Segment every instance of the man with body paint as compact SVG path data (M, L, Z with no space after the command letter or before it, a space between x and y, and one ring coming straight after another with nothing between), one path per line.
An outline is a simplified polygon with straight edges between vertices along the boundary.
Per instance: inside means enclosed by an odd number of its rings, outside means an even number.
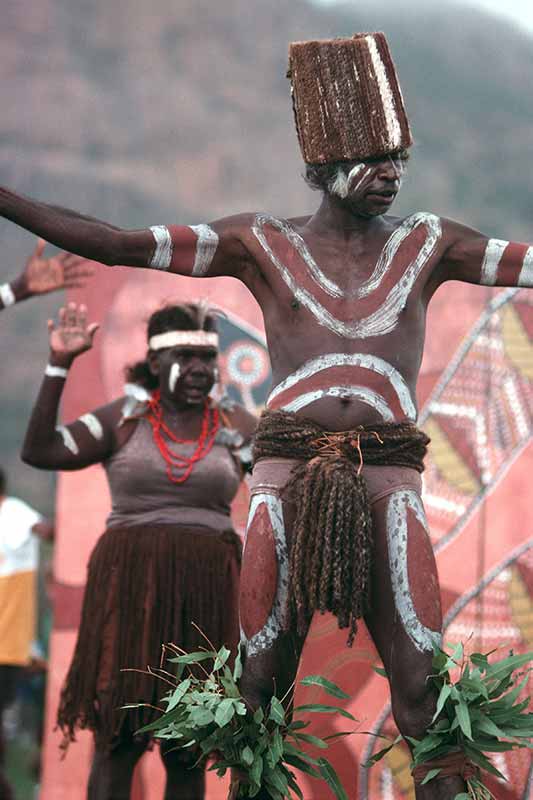
M27 261L23 270L19 276L12 281L0 284L0 311L8 307L37 295L46 294L60 289L79 288L84 285L84 279L93 274L93 270L80 262L84 260L68 253L62 253L49 258L42 258L47 243L40 238L34 251Z
M533 286L533 246L501 241L426 211L402 219L388 214L398 192L411 135L395 70L383 33L334 40L291 44L289 69L297 129L309 183L323 193L316 213L287 220L260 213L247 213L195 226L159 226L129 232L74 212L31 200L5 189L0 190L0 214L70 251L107 263L165 270L187 276L234 276L246 284L263 310L275 384L257 435L251 506L241 581L240 615L246 662L240 688L252 705L266 704L274 688L281 697L293 681L313 609L333 611L353 638L356 617L363 614L389 677L394 718L403 735L421 739L434 715L436 697L425 681L431 670L432 644L439 641L442 624L438 580L420 492L420 476L427 438L416 427L415 387L422 357L427 306L436 289L448 279L493 286ZM416 800L449 800L462 790L471 766L462 755L444 764L438 779L422 787L420 773L416 777ZM269 797L267 786L258 797Z

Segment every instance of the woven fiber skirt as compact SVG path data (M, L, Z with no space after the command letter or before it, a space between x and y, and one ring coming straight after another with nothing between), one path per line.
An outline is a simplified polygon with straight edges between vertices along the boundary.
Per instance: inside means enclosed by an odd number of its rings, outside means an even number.
M238 613L239 574L241 547L239 537L231 530L217 532L209 528L172 525L142 525L110 528L100 538L90 558L79 633L73 658L61 695L57 721L65 736L65 744L74 740L76 728L87 728L94 731L97 747L112 747L131 740L139 728L155 719L160 713L149 708L122 710L124 704L140 702L156 705L168 688L167 684L142 672L121 670L145 670L148 665L156 667L160 665L163 643L174 643L187 650L195 650L206 643L191 623L196 623L218 649L223 643L234 652L239 638Z

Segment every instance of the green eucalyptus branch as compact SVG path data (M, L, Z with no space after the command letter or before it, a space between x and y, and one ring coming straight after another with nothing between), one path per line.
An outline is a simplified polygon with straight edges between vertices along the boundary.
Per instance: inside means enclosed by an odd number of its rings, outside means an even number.
M252 709L241 695L238 684L242 671L241 653L237 653L233 668L229 667L230 651L223 647L216 651L209 642L209 649L188 653L175 646L166 648L176 654L167 660L175 666L176 672L174 676L166 670L154 675L173 685L161 702L166 707L160 717L139 731L161 739L174 741L178 748L193 748L198 755L197 763L212 759L211 769L221 776L234 769L239 775L238 798L253 798L265 787L273 800L298 797L303 800L295 769L325 781L336 800L349 800L334 768L325 757L312 757L305 748L310 745L321 751L327 750L331 741L355 732L344 731L322 738L308 731L310 722L301 718L300 714L314 713L339 715L355 723L355 718L344 708L326 703L306 703L287 710L282 700L274 696L266 708ZM317 686L335 699L346 700L350 697L334 683L320 676L312 675L301 680L302 686ZM144 704L128 705L138 708Z
M526 711L531 699L518 700L528 682L530 672L533 661L533 652L514 656L512 650L508 657L492 662L488 659L495 651L484 654L476 653L466 656L463 644L458 644L449 654L436 646L432 664L434 672L428 679L437 693L437 702L434 716L425 736L420 740L409 738L413 759L413 768L450 754L462 752L481 770L505 780L505 776L496 768L487 754L525 748L533 749L533 714ZM480 776L467 781L469 792L458 794L454 800L496 800ZM372 756L364 765L369 767L381 760L402 738L401 734L385 748ZM429 771L423 783L428 783L438 777L441 770L436 768ZM453 682L449 671L459 669L459 679ZM377 674L386 675L381 668L376 668Z

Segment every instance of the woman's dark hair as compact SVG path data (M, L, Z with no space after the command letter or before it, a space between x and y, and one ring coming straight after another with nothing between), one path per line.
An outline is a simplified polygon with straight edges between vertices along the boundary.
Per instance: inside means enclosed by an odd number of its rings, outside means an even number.
M351 161L340 161L324 164L306 164L305 168L304 180L311 189L321 191L325 193L329 192L332 184L336 179L339 168L345 168L346 174L353 167L355 162ZM405 149L390 155L400 159L402 162L407 162L409 158L409 152ZM366 162L370 163L370 158Z
M147 330L147 340L156 335L170 331L183 330L204 330L210 332L217 332L217 322L215 314L208 306L201 303L188 303L180 305L166 305L152 313L148 321ZM149 390L157 388L159 378L151 373L147 359L135 363L125 368L125 377L128 382L138 384Z
M2 468L0 466L0 495L4 495L7 487L7 479L6 474Z

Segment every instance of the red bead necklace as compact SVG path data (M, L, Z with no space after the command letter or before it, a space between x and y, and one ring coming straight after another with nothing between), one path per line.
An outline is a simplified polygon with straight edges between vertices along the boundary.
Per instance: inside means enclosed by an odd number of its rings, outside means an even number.
M200 437L196 440L180 439L170 430L163 420L163 411L160 400L160 391L155 391L149 401L146 416L152 428L154 441L167 466L166 470L167 476L171 482L179 484L184 483L190 475L195 464L207 456L213 447L220 422L218 408L210 406L209 400L205 401ZM176 444L197 444L193 454L189 457L173 452L164 437Z

